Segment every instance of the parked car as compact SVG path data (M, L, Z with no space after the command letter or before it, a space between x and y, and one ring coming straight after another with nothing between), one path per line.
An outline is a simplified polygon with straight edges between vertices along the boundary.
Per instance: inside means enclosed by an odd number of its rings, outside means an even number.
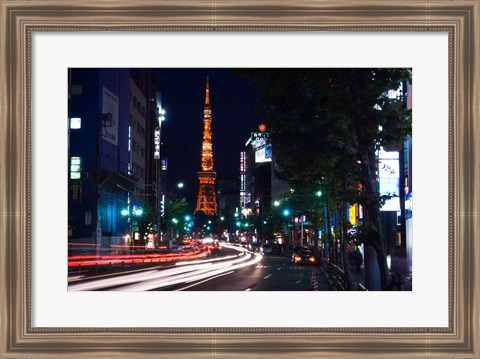
M295 247L292 256L292 262L295 264L314 264L316 263L316 259L314 254L311 250L306 247Z
M261 246L257 243L251 243L249 246L249 250L253 252L260 252Z
M271 245L267 244L263 244L260 250L261 250L261 251L264 255L267 254L271 254L273 253L273 249Z

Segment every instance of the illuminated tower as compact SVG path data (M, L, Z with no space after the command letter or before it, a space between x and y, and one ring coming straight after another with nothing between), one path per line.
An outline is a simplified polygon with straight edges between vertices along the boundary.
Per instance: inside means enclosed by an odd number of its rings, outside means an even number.
M201 211L208 216L212 216L217 214L217 204L215 190L215 184L216 174L214 170L211 123L211 109L209 91L209 82L207 76L206 87L206 93L205 100L203 125L204 123L201 160L201 171L198 172L199 184L199 191L197 197L197 202L195 212Z

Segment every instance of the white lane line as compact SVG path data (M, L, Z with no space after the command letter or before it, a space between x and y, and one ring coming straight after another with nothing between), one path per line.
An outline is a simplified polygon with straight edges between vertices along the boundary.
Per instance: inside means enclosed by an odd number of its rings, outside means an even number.
M297 284L301 282L301 280L299 280L295 283Z
M273 275L271 274L270 274L265 277L263 278L266 279L267 279L271 276Z
M234 273L234 271L230 271L230 272L225 273L212 277L206 279L197 283L195 283L191 285L175 290L177 291L182 291L184 290L195 286L206 282L220 277Z
M282 269L282 267L278 267L277 270L277 271Z
M251 291L251 288L248 288L243 291Z

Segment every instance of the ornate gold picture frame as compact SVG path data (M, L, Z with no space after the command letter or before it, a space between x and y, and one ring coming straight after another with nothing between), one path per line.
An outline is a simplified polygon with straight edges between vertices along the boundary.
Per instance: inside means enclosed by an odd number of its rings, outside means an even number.
M124 0L103 2L91 1L0 0L0 210L0 357L5 358L96 358L105 357L166 358L176 357L219 358L232 357L292 358L349 357L442 358L480 358L480 244L478 230L480 226L480 198L479 193L480 143L478 139L480 115L480 0L394 1L369 0L349 1L311 0L291 2L274 1L142 1ZM449 174L448 194L449 240L448 311L449 325L444 328L372 328L210 328L47 328L32 326L32 217L32 128L32 37L35 32L147 32L152 31L181 32L290 32L315 31L346 32L448 32L449 44L449 139L448 150Z

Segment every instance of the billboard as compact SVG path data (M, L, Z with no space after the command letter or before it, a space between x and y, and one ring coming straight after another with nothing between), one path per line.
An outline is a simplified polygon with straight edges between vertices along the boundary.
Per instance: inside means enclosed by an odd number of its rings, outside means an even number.
M268 140L269 138L269 133L265 132L255 132L251 134L251 142L255 152L255 163L263 163L272 161L272 153L271 146Z

